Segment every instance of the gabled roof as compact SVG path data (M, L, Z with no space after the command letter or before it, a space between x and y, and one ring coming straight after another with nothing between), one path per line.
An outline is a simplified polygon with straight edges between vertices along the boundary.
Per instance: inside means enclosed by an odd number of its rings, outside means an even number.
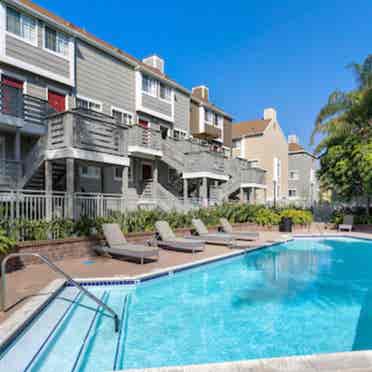
M102 48L118 58L122 58L128 63L137 69L144 71L158 78L166 81L175 87L191 96L191 92L186 88L181 85L159 70L146 64L142 61L114 46L86 31L86 30L75 25L54 14L46 9L29 0L6 0L6 2L17 7L24 8L29 11L35 11L39 16L41 15L58 25L65 31L69 31L74 34L79 36L84 40L89 41L98 47ZM211 104L209 105L219 111L227 117L231 118L231 116L215 106Z
M289 152L300 152L305 151L303 147L297 143L289 143L288 148Z
M271 121L272 120L268 119L266 120L259 120L247 121L233 124L232 127L232 139L235 139L240 138L246 136L254 136L263 134L263 133L269 125Z

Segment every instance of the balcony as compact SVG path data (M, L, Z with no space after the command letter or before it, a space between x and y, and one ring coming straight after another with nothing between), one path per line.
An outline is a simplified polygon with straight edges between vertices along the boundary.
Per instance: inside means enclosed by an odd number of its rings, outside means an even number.
M227 171L231 176L234 180L240 180L241 185L252 185L264 187L265 185L265 180L266 170L252 166L252 162L241 158L235 158L227 160Z
M55 114L48 117L48 130L47 143L48 157L53 159L72 157L91 161L125 165L122 160L127 158L128 147L127 138L127 126L119 125L112 117L89 110L77 109L61 113Z
M0 116L1 122L10 125L22 126L26 123L33 124L40 126L44 126L46 117L49 113L53 112L49 106L47 100L42 100L22 93L22 90L8 86L0 83Z
M196 138L204 139L205 140L209 140L213 139L222 138L222 136L221 129L213 125L206 123L204 123L204 130L193 133L193 136Z
M155 129L151 128L146 128L140 125L136 124L129 128L129 145L128 149L130 154L135 155L141 156L142 155L163 157L162 156L161 144L162 142L160 130Z
M194 152L189 152L185 154L185 165L184 178L201 178L205 177L215 179L226 180L229 178L225 173L225 159L223 153L218 153L206 151L196 151Z

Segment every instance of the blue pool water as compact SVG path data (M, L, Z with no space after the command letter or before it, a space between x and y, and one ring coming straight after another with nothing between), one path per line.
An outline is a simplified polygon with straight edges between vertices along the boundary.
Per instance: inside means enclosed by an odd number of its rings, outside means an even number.
M50 304L2 355L0 370L23 371L99 371L192 364L367 349L372 349L372 241L335 238L321 239L300 239L222 261L131 286L109 286L89 287L95 294L122 315L122 326L119 334L114 334L112 319L102 311L95 311L96 307L91 300L77 293L75 289L68 287Z

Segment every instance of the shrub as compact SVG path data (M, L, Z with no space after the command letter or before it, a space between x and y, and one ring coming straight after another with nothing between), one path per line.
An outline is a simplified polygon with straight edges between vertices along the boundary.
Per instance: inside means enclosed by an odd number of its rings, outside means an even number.
M278 213L273 210L269 209L262 208L257 211L255 218L255 222L260 225L267 226L278 225L280 221L281 217Z
M291 218L293 223L295 224L304 225L310 225L313 220L313 216L311 212L310 211L293 209L285 209L280 212L280 216L282 217L286 217Z
M16 243L16 241L9 236L4 229L0 229L0 253L2 254L6 254L10 253L13 248L15 247Z

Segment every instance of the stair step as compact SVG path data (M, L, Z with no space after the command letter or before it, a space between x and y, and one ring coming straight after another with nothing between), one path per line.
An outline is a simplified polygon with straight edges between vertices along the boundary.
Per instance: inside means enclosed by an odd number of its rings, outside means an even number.
M23 333L17 341L9 347L0 361L0 370L18 372L25 371L34 356L43 346L45 341L56 326L62 321L77 299L79 293L76 288L69 287L62 291L52 302L48 307L46 311L42 312L34 321L30 327Z

